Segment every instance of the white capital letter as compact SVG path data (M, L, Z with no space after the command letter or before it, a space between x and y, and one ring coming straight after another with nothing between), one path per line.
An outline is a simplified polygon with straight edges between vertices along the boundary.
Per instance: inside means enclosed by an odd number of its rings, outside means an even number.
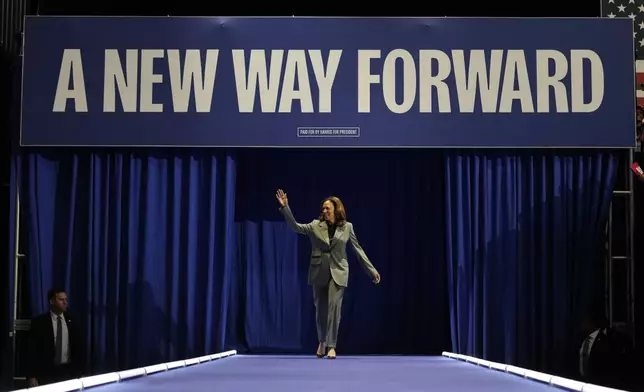
M330 50L328 58L328 63L325 71L324 63L321 54L321 50L309 50L309 54L311 61L315 77L318 85L319 97L318 109L320 113L331 113L331 96L334 80L339 66L342 50Z
M183 74L181 71L181 63L179 50L168 50L168 62L174 112L184 113L188 111L192 86L194 82L194 92L196 112L210 112L216 73L218 58L218 50L207 49L206 56L205 70L202 69L201 52L197 49L190 49L186 51L183 69Z
M279 113L290 113L293 100L300 100L301 112L306 113L313 113L313 106L311 90L305 50L288 50L283 81L283 86L280 100ZM296 78L298 82L298 87L296 90L295 83Z
M415 101L416 93L416 70L414 60L410 53L402 49L395 49L386 56L383 68L383 97L387 106L393 113L402 114L410 110ZM398 59L402 59L403 71L403 99L401 104L396 103L396 83L395 72L396 74L395 64Z
M370 113L370 99L371 93L370 86L371 84L380 83L380 74L371 75L371 60L375 58L380 58L381 54L381 50L358 50L358 113Z
M118 89L120 98L124 112L136 112L137 108L138 70L138 50L134 49L126 49L126 70L124 73L122 66L118 50L114 49L106 49L105 53L104 84L103 112L115 112L116 108L116 90Z
M550 89L554 90L556 112L563 113L568 112L568 100L566 88L562 80L566 75L568 67L568 62L564 54L556 50L536 50L537 64L536 70L537 96L537 112L542 113L548 113L550 109ZM550 76L549 71L550 60L554 60L554 74Z
M588 113L596 111L601 105L603 101L605 85L603 64L601 59L596 52L589 50L571 50L571 64L570 68L571 78L571 95L572 111L578 113ZM584 103L583 65L585 59L590 62L590 83L591 89L590 93L591 97L590 102Z
M446 113L451 111L451 106L449 88L445 80L449 75L451 71L451 66L450 59L444 51L436 50L421 50L419 54L419 61L420 75L419 79L420 91L420 95L419 100L421 113L433 112L432 101L432 88L435 86L438 104L438 111L442 113ZM433 75L432 60L436 60L437 64L437 68L436 75Z
M153 103L153 84L163 83L163 74L154 74L154 59L164 57L164 51L157 49L143 49L141 55L141 71L140 104L140 112L163 112L163 103Z
M236 49L232 51L239 113L249 113L253 112L256 93L256 89L259 89L261 111L274 113L277 105L277 97L279 90L281 78L281 69L284 52L284 50L271 50L270 71L267 70L266 55L265 50L255 49L251 50L248 69L248 75L246 74L245 55L245 51Z
M59 76L55 96L53 108L53 112L65 112L67 100L70 99L74 100L76 112L87 112L88 109L81 53L80 49L65 49L63 55L59 72ZM69 85L72 78L74 87L70 89Z

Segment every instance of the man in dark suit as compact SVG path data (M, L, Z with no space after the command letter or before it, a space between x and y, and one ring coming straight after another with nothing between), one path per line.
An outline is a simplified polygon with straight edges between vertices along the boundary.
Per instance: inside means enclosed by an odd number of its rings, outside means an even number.
M67 311L68 298L64 290L54 289L48 291L49 311L32 319L28 342L27 380L30 387L58 382L81 377L85 369L85 354L81 328Z
M598 385L617 388L623 388L630 378L628 366L629 352L629 341L623 334L608 325L608 321L601 315L592 314L587 316L582 325L582 333L584 337L579 347L578 356L579 372L583 381Z

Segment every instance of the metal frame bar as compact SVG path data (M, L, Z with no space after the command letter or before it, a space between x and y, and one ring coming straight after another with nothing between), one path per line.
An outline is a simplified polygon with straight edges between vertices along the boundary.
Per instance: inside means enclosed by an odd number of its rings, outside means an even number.
M612 264L613 256L613 200L611 200L608 217L607 227L608 253L605 262L605 309L610 326L613 322L613 262Z
M610 205L607 226L607 258L605 264L605 309L610 326L622 326L627 324L633 346L636 344L635 337L635 276L634 272L635 264L635 237L635 213L634 180L629 167L634 158L634 150L629 148L627 152L621 154L620 159L624 165L625 185L627 189L613 189L613 199ZM614 201L617 196L624 196L628 197L625 207L625 214L626 246L624 250L626 254L622 255L614 255L613 234L615 221L613 213ZM614 283L615 279L614 272L614 262L625 262L627 288L625 293L626 311L626 320L615 321L614 316L613 304L615 300Z
M8 300L13 303L13 309L8 309L14 319L4 321L11 323L9 327L6 351L6 360L2 383L10 383L12 378L15 374L16 358L16 332L25 329L22 323L17 321L19 309L20 295L19 283L23 269L21 260L25 257L20 252L20 222L21 218L20 195L20 177L16 175L16 188L8 194L9 199L16 203L16 210L14 214L7 217L9 225L13 224L15 232L13 261L14 265L13 277L8 275L7 279L13 279L14 286L13 292L6 295L14 295ZM29 5L29 0L2 0L0 8L2 12L0 18L0 50L7 56L9 63L22 55L24 19ZM9 155L12 160L15 152L12 147L16 145L14 138L9 136ZM10 106L9 117L14 106ZM10 124L8 129L13 129Z
M21 217L20 194L20 178L18 172L16 176L15 193L14 197L16 205L14 221L15 238L14 245L14 274L13 278L14 282L13 315L12 327L10 332L10 336L12 340L12 367L12 376L15 381L16 355L16 334L19 328L18 313L19 291L19 285L21 265L20 261L23 256L20 252L20 221Z
M625 169L628 176L629 197L628 210L628 245L630 256L627 270L628 278L628 292L629 308L630 317L629 321L631 325L631 338L634 348L636 344L636 338L635 325L636 321L635 292L635 197L634 178L630 171L630 165L634 160L634 150L629 148L628 161Z

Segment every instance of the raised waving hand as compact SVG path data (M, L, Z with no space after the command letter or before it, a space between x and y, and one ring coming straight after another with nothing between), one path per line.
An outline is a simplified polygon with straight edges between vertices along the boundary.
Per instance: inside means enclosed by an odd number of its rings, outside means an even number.
M288 205L288 201L287 194L283 191L284 190L278 189L276 195L276 197L279 203L282 208L286 207Z

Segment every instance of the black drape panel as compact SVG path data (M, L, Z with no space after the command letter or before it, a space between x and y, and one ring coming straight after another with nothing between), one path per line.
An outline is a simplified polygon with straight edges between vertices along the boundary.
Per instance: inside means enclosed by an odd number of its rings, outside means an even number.
M602 250L607 214L615 181L617 162L616 155L602 151L567 152L543 151L503 152L451 151L446 155L447 248L453 350L465 354L540 370L561 372L578 365L572 338L581 318L602 295Z
M230 316L238 322L232 328L241 344L253 352L267 351L310 352L317 346L311 290L306 283L310 244L306 238L292 233L286 226L278 210L275 192L278 187L287 191L292 210L299 221L308 222L317 217L321 200L334 194L343 200L360 242L382 277L381 285L374 286L349 250L351 275L343 306L343 315L338 345L339 353L436 353L449 348L449 333L443 235L443 170L441 154L435 151L354 151L320 150L314 151L248 150L239 154L236 215L238 239L237 280L235 315Z

